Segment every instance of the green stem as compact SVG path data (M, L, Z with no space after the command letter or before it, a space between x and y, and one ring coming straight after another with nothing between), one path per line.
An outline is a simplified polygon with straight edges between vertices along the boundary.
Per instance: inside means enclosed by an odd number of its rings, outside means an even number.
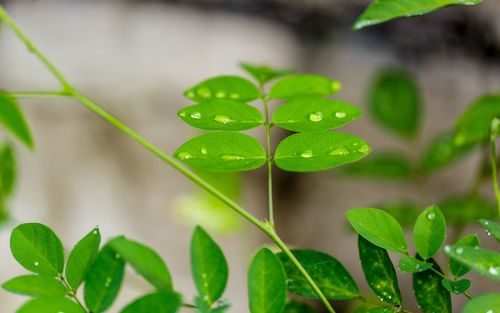
M268 100L264 90L263 86L261 86L262 99L263 103L265 118L266 145L267 147L267 156L266 160L267 166L268 188L268 217L270 224L274 227L275 224L274 219L273 188L272 167L273 162L272 158L271 143L271 133L272 123L270 123L268 103Z
M92 313L87 310L87 309L79 299L76 294L76 292L69 284L66 279L63 275L58 276L68 292L68 296L74 300L81 308L85 313Z
M10 95L16 98L30 98L37 97L35 98L46 97L64 97L69 96L68 92L66 91L15 91L13 92L9 92L9 96Z
M499 217L500 219L500 193L498 179L497 167L496 152L496 136L492 136L491 140L490 141L490 155L491 165L492 175L494 190L498 207L498 211Z

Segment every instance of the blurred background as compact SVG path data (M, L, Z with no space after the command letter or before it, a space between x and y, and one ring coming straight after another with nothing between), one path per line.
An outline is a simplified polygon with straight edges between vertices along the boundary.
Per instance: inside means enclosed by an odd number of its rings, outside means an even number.
M177 118L176 111L190 103L182 94L185 89L208 77L223 74L243 74L237 65L242 61L320 74L342 81L344 88L334 97L367 108L367 94L377 72L389 66L402 68L414 76L420 88L423 107L418 136L412 141L402 139L382 127L368 113L344 130L366 139L376 152L385 150L398 151L417 164L432 138L452 128L455 120L473 100L488 92L499 92L500 81L500 1L488 0L476 7L453 7L422 17L395 21L356 32L351 31L351 25L370 1L366 0L12 0L1 1L27 34L60 69L73 84L147 138L169 153L198 133ZM231 312L247 312L246 272L249 261L257 247L269 242L252 227L198 190L191 183L126 137L73 101L46 98L21 100L21 104L35 136L36 148L33 153L22 146L16 146L19 176L15 195L9 204L10 219L0 227L0 282L25 272L12 258L8 246L10 230L20 222L37 221L49 225L62 237L67 251L85 234L98 224L105 239L122 233L152 246L165 258L173 275L176 288L190 300L194 292L189 265L189 243L194 224L204 225L221 245L230 262L230 282L225 296L233 303ZM467 191L476 177L482 152L478 149L451 166L434 171L423 181L399 179L365 179L345 174L338 170L312 174L293 174L275 170L275 182L278 231L291 246L323 250L342 260L366 294L371 294L363 277L359 262L355 235L346 224L344 213L351 208L375 205L395 201L415 204L419 211L428 205ZM57 83L5 26L0 33L0 87L6 90L58 89ZM254 214L264 217L266 213L266 172L260 170L240 176L215 176L216 180ZM149 287L138 278L128 274L127 282L113 311ZM23 299L0 290L0 312L13 312ZM416 308L411 291L411 275L399 275L403 297L409 308ZM448 235L483 232L476 224L459 223ZM473 295L495 288L485 280L473 274ZM491 182L487 179L478 192L487 201L491 200ZM348 303L335 303L340 313L352 310ZM457 311L463 303L463 297L453 296ZM285 136L284 132L276 131L273 135L276 140ZM240 189L232 187L228 182L236 182ZM1 139L8 135L0 130Z

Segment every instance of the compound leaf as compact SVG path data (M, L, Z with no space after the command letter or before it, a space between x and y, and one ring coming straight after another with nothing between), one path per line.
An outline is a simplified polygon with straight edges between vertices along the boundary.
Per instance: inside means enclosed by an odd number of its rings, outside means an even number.
M498 313L498 308L500 308L500 293L490 293L487 294L476 296L467 303L463 308L462 313L472 313L485 312Z
M283 170L295 172L310 172L330 169L345 164L357 161L370 153L371 149L367 143L360 138L353 135L328 131L319 131L315 132L308 132L295 134L288 137L281 141L275 152L274 160L277 166Z
M185 91L185 96L192 100L197 101L212 99L220 99L237 100L243 102L248 102L260 98L260 92L254 84L246 79L238 76L218 76L206 80L191 88Z
M490 220L482 219L478 221L480 222L480 224L485 228L488 235L489 236L493 235L496 240L499 241L500 241L500 224L497 223Z
M55 297L44 297L36 298L27 302L16 311L16 313L62 313L60 312L69 313L85 313L81 307L70 299L63 296L57 296Z
M428 259L435 255L438 252L445 240L446 234L446 223L443 215L437 206L433 205L425 209L418 217L413 230L413 237L416 250L423 259Z
M412 174L412 170L410 162L404 155L392 152L385 152L374 155L372 155L363 160L349 165L342 168L343 172L352 176L367 177L376 179L399 180L406 180L411 178Z
M35 297L54 296L65 296L67 293L67 291L63 284L58 280L54 278L45 276L33 275L27 275L14 278L6 282L2 286L2 288L8 291L13 293Z
M433 313L437 312L444 313L452 313L451 300L450 292L442 285L442 277L431 269L425 271L416 273L413 274L413 287L416 299L419 306L424 313ZM438 264L433 259L429 259L429 263L433 264L434 270L442 274L443 273Z
M322 97L334 94L341 89L341 82L327 78L319 75L309 74L292 74L284 77L273 85L269 93L269 97L273 99L290 100L294 98L311 97Z
M266 160L266 154L262 144L252 137L243 134L242 133L213 133L200 136L192 139L185 143L174 153L175 157L181 160L187 164L194 167L208 170L224 172L235 171L245 171L258 168L265 164Z
M77 290L78 288L84 280L87 273L90 267L95 260L99 251L101 236L98 228L95 228L77 243L71 252L68 259L65 272L67 281L69 285L73 290Z
M465 279L454 281L447 279L443 279L442 281L442 285L444 286L446 290L455 294L461 294L465 292L469 289L471 285L471 281L467 279Z
M240 63L240 67L248 73L262 85L263 85L272 80L292 73L295 70L291 69L274 69L264 65L254 65L247 63Z
M408 273L416 273L424 271L432 267L433 266L431 263L427 263L420 260L412 256L406 256L399 260L399 267L401 271L401 272Z
M464 245L455 245L451 246L446 246L445 251L449 256L457 261L462 263L481 274L494 280L500 280L500 253L493 251L477 247L472 247Z
M470 271L470 267L467 266L461 262L458 261L450 257L449 262L449 267L451 272L454 276L458 277L462 276L466 274ZM480 243L480 242L479 238L475 235L467 235L460 239L456 242L457 245L473 247L479 247Z
M22 112L18 106L15 99L6 93L0 92L0 124L1 124L15 135L19 140L25 144L30 148L33 148L34 144L30 130Z
M154 293L146 295L135 300L119 312L123 313L173 313L177 312L181 305L181 296L173 292L162 292L160 293Z

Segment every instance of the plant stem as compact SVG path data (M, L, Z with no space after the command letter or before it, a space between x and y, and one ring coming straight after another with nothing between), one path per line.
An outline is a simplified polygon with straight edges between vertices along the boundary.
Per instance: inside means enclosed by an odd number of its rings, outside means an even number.
M271 143L271 129L273 125L270 122L269 113L269 109L268 100L263 87L261 84L261 91L265 117L266 144L267 146L267 156L266 160L267 166L268 172L267 170L268 184L268 217L270 224L274 227L275 224L274 219L273 188L272 167L273 162L272 158Z
M47 97L66 97L70 95L65 91L15 91L13 92L9 92L9 96L10 95L16 98L31 98L36 97L34 98Z
M82 309L85 313L90 313L82 303L79 299L76 294L76 292L68 283L66 279L63 275L60 275L59 277L64 286L67 290L68 292L68 296L72 298Z

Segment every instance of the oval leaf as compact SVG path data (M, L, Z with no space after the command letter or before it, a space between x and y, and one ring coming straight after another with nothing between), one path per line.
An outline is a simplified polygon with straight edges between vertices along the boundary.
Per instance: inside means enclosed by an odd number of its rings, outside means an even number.
M325 130L340 127L360 117L362 113L360 109L350 104L335 100L312 97L306 98L294 99L284 105L278 107L274 114L272 119L273 123L282 128L297 132Z
M353 209L347 212L346 215L349 222L356 232L370 242L384 249L395 252L403 253L407 253L407 241L400 225L392 216L382 210L370 208L360 208L356 209Z
M458 261L450 257L449 262L449 267L451 272L454 276L458 277L462 276L466 274L470 271L470 267L467 266L461 262ZM475 235L467 235L456 242L457 245L462 245L472 247L479 247L480 243L480 242L479 238Z
M322 252L310 250L293 250L292 252L321 290L328 299L333 300L344 300L353 299L359 297L359 289L349 273L341 263L333 257ZM287 256L283 253L279 253L278 255L283 263L286 271L288 284L288 291L301 296L318 299L317 295Z
M469 289L471 285L471 281L467 279L457 280L459 281L453 281L448 279L444 279L443 278L442 283L446 290L455 294L461 294L465 292Z
M91 312L96 313L104 312L106 310L112 305L120 290L123 279L125 263L123 259L109 246L105 246L100 252L89 270L85 280L84 293L84 300L87 307Z
M7 199L11 194L14 188L16 177L16 164L13 149L11 145L7 144L0 148L0 199Z
M401 271L401 272L410 273L416 273L424 271L432 267L432 263L427 263L419 260L414 257L410 256L406 256L401 259L400 258L399 267Z
M4 126L10 131L21 141L29 147L33 149L33 140L30 131L23 114L19 108L17 104L15 99L9 95L5 93L0 92L0 123Z
M341 83L335 80L331 80L322 76L311 74L294 74L292 75L288 75L281 79L273 85L269 93L269 97L275 99L288 100L301 97L322 97L334 94L341 89Z
M155 293L147 295L135 300L119 312L124 313L173 313L177 312L181 305L181 296L173 292L169 293L163 292L161 293Z
M463 245L454 245L452 246L446 246L445 251L449 256L457 261L462 263L481 274L495 280L500 280L500 253L476 247L472 247Z
M45 276L31 275L27 275L14 278L6 282L2 286L2 288L8 291L13 293L35 297L54 296L65 296L68 292L62 283L57 279Z
M195 86L185 91L185 96L195 101L199 101L211 99L223 99L236 100L244 102L248 102L260 98L260 92L256 86L246 79L236 76L218 76L206 80Z
M197 227L194 232L191 242L191 266L193 278L197 289L199 293L207 303L210 306L221 297L226 287L228 276L228 265L225 257L221 249L201 227Z
M363 13L357 20L353 27L356 30L397 18L403 17L418 16L429 13L438 9L451 5L474 5L482 2L482 0L424 0L426 1L418 0L405 0L396 2L392 0L374 0L373 2Z
M497 239L495 240L500 241L500 224L497 223L490 220L482 219L478 221L481 223L481 224L486 230L488 236L494 235L493 236Z
M171 275L165 263L159 255L152 249L142 244L132 240L127 239L123 237L120 237L113 240L109 243L110 247L115 251L143 277L160 291L172 291L173 289Z
M401 296L396 272L389 256L386 250L374 245L359 235L358 240L358 247L364 275L370 287L380 299L390 304L399 305L401 304Z
M413 287L416 298L420 308L424 313L433 313L437 312L444 313L452 313L450 293L443 286L441 282L442 281L442 277L432 270L430 269L425 271L413 274ZM433 269L440 273L443 273L436 262L432 259L429 259L429 263L434 264Z
M361 161L349 165L342 168L342 172L354 176L365 177L377 179L398 180L406 180L411 178L412 174L412 170L410 162L405 156L397 153L389 152L381 153L376 155L372 155Z
M36 298L27 302L20 308L15 313L62 313L60 312L69 313L85 313L79 305L67 298L62 296L56 297L48 297Z
M83 281L90 267L95 260L99 251L99 247L101 238L98 228L95 228L76 244L69 256L65 272L66 272L66 278L69 285L73 290L77 290Z
M258 168L265 164L266 160L266 154L262 144L255 139L247 135L236 133L213 133L197 137L190 140L177 149L174 156L191 166L198 168L215 171L245 171Z
M400 135L407 137L413 137L417 132L420 120L421 108L420 92L413 77L407 73L400 70L384 70L378 74L371 89L369 97L369 104L373 117L382 125Z
M325 170L356 161L364 157L370 153L371 149L367 143L360 138L353 135L327 131L319 131L294 134L281 141L276 150L274 158L276 165L283 170L294 172L309 172Z
M278 257L270 250L266 248L261 248L255 256L250 266L248 274L248 287L249 307L251 313L282 313L286 300L286 278L283 266Z
M440 210L437 206L433 205L425 209L418 217L413 230L413 237L416 250L424 259L428 259L433 256L438 252L445 240L446 234L446 225L444 217Z
M500 309L500 293L491 293L477 296L476 296L467 303L463 308L462 313L472 313L485 312L496 313L500 312L499 307Z
M235 101L227 100L209 100L198 104L187 107L179 111L178 116L187 123L192 126L200 129L209 130L238 131L252 129L264 123L263 117L259 110L247 104Z
M44 275L48 275L54 277L62 274L64 265L64 253L62 243L55 233L51 229L44 225L36 223L26 223L16 227L12 232L10 240L10 245L13 256L23 267L32 272Z
M294 71L291 69L274 69L264 65L254 65L246 63L240 63L240 67L248 73L262 85L272 80L282 76L287 75Z

